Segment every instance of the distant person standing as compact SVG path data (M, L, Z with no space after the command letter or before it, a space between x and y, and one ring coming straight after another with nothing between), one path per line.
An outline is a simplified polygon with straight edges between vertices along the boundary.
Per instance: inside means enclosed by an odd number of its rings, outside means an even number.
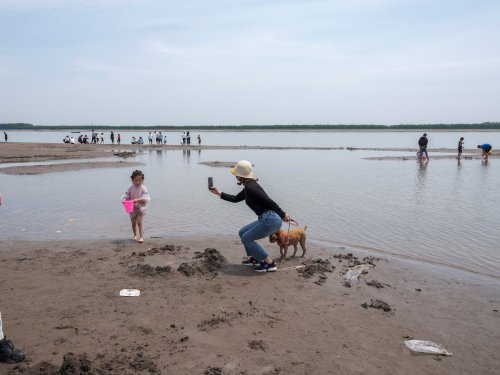
M428 161L429 159L427 149L428 142L427 135L425 132L422 137L421 136L418 142L418 143L420 150L420 154L419 158L420 160L425 153L425 155Z
M101 133L100 138L100 144L104 144L104 135L105 134Z
M191 141L190 133L191 132L187 131L186 136L187 145L190 145L190 139Z
M464 137L461 137L458 143L458 154L457 158L460 159L461 159L461 155L463 151L464 143Z
M4 136L5 142L8 142L8 136L6 132L4 130Z
M164 138L164 144L167 144L167 135L165 135Z
M488 157L491 153L492 147L490 144L481 144L483 145L479 145L476 147L482 150L482 160L483 158L486 162L488 161Z
M199 134L198 133L197 139L199 147L200 145L201 147L201 138Z
M117 133L117 144L119 144L120 146L121 142L121 138L120 133Z
M112 144L114 144L114 132L112 131L111 130L110 137Z
M185 145L186 143L186 132L182 132L182 145Z

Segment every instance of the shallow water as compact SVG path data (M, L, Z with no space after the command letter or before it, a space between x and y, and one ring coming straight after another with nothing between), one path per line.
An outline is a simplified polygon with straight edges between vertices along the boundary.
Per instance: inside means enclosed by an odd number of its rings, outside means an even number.
M500 234L498 230L500 198L500 162L494 158L486 165L478 160L432 160L425 166L413 160L363 160L369 156L406 155L392 152L227 150L177 151L148 150L133 160L144 163L145 183L152 197L145 220L146 236L195 236L209 234L233 234L237 240L237 229L256 218L245 204L230 204L207 191L207 176L213 176L216 186L229 193L237 193L240 189L226 168L213 168L197 163L201 161L235 161L246 158L255 164L255 171L268 194L301 225L308 225L309 238L319 247L321 243L363 247L376 254L390 254L451 266L500 278ZM130 185L129 175L132 169L113 168L28 176L1 175L0 185L5 201L0 211L0 232L3 240L75 238L128 238L131 232L128 216L120 203L121 196ZM277 253L275 245L267 245ZM415 153L405 153L413 158Z
M368 148L417 148L417 144L422 132L330 132L226 132L211 131L207 132L191 132L191 144L197 144L196 138L199 133L204 145L289 146L318 147L345 147ZM465 148L475 148L478 144L489 143L493 145L500 145L500 132L428 132L429 148L457 148L459 137L465 137ZM9 141L18 142L62 143L63 138L67 135L73 135L77 139L79 135L66 132L38 131L18 131L9 133ZM127 132L120 131L122 144L130 144L133 136L137 138L141 135L147 144L148 131L141 132L137 131ZM181 144L181 132L161 132L166 135L168 144ZM110 132L104 132L105 144L110 143ZM86 134L91 138L91 132L84 132L80 134Z

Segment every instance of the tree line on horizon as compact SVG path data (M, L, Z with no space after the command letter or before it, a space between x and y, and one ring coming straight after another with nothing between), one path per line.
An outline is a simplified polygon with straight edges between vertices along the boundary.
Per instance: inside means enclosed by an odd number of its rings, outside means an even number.
M339 124L335 125L329 124L303 125L299 124L283 125L197 125L182 126L166 125L144 126L121 126L99 125L35 125L28 123L0 123L0 130L93 130L142 130L146 129L151 130L190 130L194 129L219 130L339 130L371 130L412 129L423 129L427 130L438 129L453 130L464 129L477 130L500 129L500 122L484 122L480 123L434 124L408 124L388 125L366 124Z

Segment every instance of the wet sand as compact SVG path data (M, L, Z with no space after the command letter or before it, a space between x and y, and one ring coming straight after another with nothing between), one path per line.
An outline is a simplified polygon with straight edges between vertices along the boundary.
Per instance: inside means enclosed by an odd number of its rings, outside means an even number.
M408 148L363 148L341 147L293 147L271 146L216 146L204 145L200 146L194 145L189 146L177 145L121 145L113 144L96 145L90 144L82 145L52 144L42 143L0 143L0 163L33 163L56 160L77 160L113 157L122 157L124 162L88 162L83 163L75 162L62 165L57 164L35 165L20 167L15 167L0 168L0 173L17 174L32 174L96 168L128 167L140 164L129 163L136 155L147 150L256 150L311 150L332 151L336 150L365 151L416 152L416 149ZM455 159L455 155L439 155L443 153L456 153L456 149L429 149L431 159ZM413 160L414 158L406 156L381 156L365 158L372 160ZM480 159L480 152L473 150L465 150L463 160L469 158ZM226 166L227 162L220 164L222 162L206 162L211 166ZM491 158L500 158L500 153L494 150Z
M210 146L206 145L198 146L193 145L189 146L175 145L137 145L97 144L75 145L44 143L0 143L0 163L11 163L34 162L55 160L84 159L99 158L116 156L129 157L134 156L130 153L136 153L148 150L233 150L241 149L246 150L340 150L344 147L291 147L269 146Z
M72 163L50 164L39 165L19 166L0 168L0 173L7 174L24 175L28 175L48 173L71 171L75 171L87 169L104 168L116 168L136 166L144 165L143 163L139 163L116 161L118 162L88 162Z
M339 247L323 248L309 243L307 268L298 268L304 259L289 259L276 273L258 274L239 264L243 250L235 236L207 238L154 238L141 245L127 240L34 242L0 242L0 302L6 335L29 354L27 361L16 366L0 364L0 374L55 374L64 362L62 374L76 374L75 368L92 370L94 374L463 374L496 374L500 365L500 314L499 281L494 279L472 277L458 272L396 259L376 259ZM454 355L450 357L412 353L403 344L408 337L434 341L445 346ZM346 283L342 276L349 267L358 264L375 265L357 282ZM139 288L141 297L119 297L121 288ZM264 243L274 257L278 257L278 246Z

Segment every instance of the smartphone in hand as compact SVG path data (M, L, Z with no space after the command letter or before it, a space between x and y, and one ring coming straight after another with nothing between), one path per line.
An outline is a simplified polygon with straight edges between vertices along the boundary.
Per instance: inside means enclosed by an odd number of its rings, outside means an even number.
M212 177L208 177L208 188L210 191L213 187L213 179Z

